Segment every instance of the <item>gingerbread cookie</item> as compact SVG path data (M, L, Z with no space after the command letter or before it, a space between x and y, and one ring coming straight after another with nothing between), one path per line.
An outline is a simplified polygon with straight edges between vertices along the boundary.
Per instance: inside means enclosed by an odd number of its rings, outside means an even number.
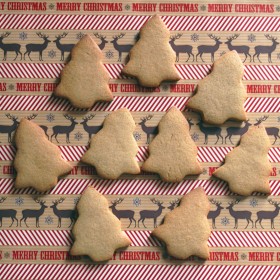
M128 63L122 71L126 75L136 77L142 86L151 87L158 87L162 81L177 81L181 78L174 65L176 56L169 43L170 33L164 23L158 15L154 15L140 30L140 38L129 52L130 59Z
M211 232L207 217L208 213L210 209L210 205L206 195L202 187L199 187L181 198L180 206L165 215L163 224L153 230L152 235L165 243L169 254L174 257L180 259L185 259L192 255L205 259L209 258L209 249L207 245L207 242Z
M181 182L185 176L199 174L203 171L197 160L197 148L189 133L189 127L188 123L183 115L176 107L172 107L165 115L160 122L158 127L159 131L158 135L157 135L149 146L149 156L142 166L143 171L159 173L163 181L172 182Z
M89 149L83 156L81 161L96 167L98 175L106 179L116 179L124 173L135 174L140 173L140 169L136 159L138 148L136 141L134 138L133 134L135 127L135 123L130 113L125 107L112 113L106 117L102 129L92 138Z
M127 236L121 229L121 223L117 217L110 211L107 199L90 185L84 192L78 203L77 208L79 216L72 230L75 241L70 252L73 255L87 255L94 261L107 261L111 259L116 249L129 246L131 243Z
M112 101L113 97L109 85L109 75L102 63L102 53L98 46L91 37L90 35L85 35L74 47L71 52L71 60L61 72L61 79L59 84L55 90L55 95L61 97L69 99L73 106L79 108L84 109L92 107L96 101Z
M235 193L246 196L251 195L254 191L268 194L270 193L269 178L272 168L268 158L268 152L271 146L269 138L264 127L262 126L258 127L254 126L249 129L247 133L242 136L240 141L240 145L226 155L225 160L225 164L216 170L213 175L228 182L230 190Z
M22 119L17 129L15 136L15 141L17 150L14 162L14 166L17 172L15 183L15 188L23 188L32 187L38 191L43 192L48 190L57 185L58 177L66 174L72 170L72 166L64 160L62 158L59 148L48 140L43 130L36 124L26 119Z
M220 125L230 119L241 121L246 121L246 114L243 106L247 96L246 90L242 82L242 78L244 73L244 67L240 58L236 51L230 51L214 62L213 68L212 72L201 81L198 84L195 95L191 97L186 106L201 113L204 121L208 123Z

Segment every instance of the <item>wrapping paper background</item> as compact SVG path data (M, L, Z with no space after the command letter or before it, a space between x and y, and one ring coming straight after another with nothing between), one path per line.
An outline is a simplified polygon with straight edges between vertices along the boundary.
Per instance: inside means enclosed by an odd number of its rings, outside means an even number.
M64 113L74 116L79 123L70 134L70 143L66 142L65 134L57 136L63 156L75 167L69 175L62 178L54 189L45 194L40 194L31 189L17 190L13 188L14 171L12 165L15 149L8 140L8 133L0 133L0 197L6 197L0 208L16 210L16 217L20 223L23 209L40 209L34 198L43 199L48 207L39 218L39 228L32 217L16 227L16 220L10 228L11 218L3 218L0 230L0 279L7 279L133 279L176 279L210 279L215 277L223 279L236 275L243 279L250 278L275 278L279 273L280 252L279 248L279 213L275 213L273 229L270 220L262 220L263 230L258 223L257 228L250 223L245 230L248 221L239 219L236 228L234 218L226 207L230 201L242 200L232 208L236 211L245 210L250 211L253 225L257 219L257 212L263 210L274 211L275 207L269 203L268 197L258 194L243 198L230 193L226 183L212 178L211 173L221 164L225 155L239 142L239 136L232 136L232 143L217 141L216 135L209 135L207 144L198 124L199 115L189 111L184 106L199 81L208 74L212 64L210 54L203 54L203 62L199 59L193 62L192 57L186 62L188 56L181 52L176 66L182 77L178 84L164 83L157 89L145 89L138 86L135 80L121 75L120 71L127 60L127 53L122 53L120 62L118 48L111 42L114 36L125 33L118 41L119 45L134 44L139 30L152 14L158 13L171 31L171 35L182 34L175 44L192 46L192 53L196 56L198 46L216 44L207 34L215 34L222 43L215 53L215 60L228 51L227 38L236 34L240 36L231 42L233 46L247 46L253 58L255 46L272 46L272 41L264 36L279 37L280 16L280 5L272 1L242 1L233 4L229 1L191 1L117 2L104 2L6 1L0 3L0 24L1 34L10 32L9 36L2 40L3 44L12 43L20 44L21 59L8 50L6 60L0 62L0 124L12 127L13 121L5 116L9 113L19 119L35 114L34 122L46 126L49 138L53 134L52 129L55 125L71 125L70 121L64 118ZM94 264L86 257L71 257L68 253L72 240L69 218L64 218L58 228L58 218L50 207L55 199L65 198L64 202L58 205L57 209L74 209L80 195L88 185L93 185L107 197L110 202L121 197L125 200L116 206L117 210L133 209L136 222L140 219L139 212L145 209L157 209L150 199L155 198L164 202L165 208L157 219L159 224L173 201L200 185L204 188L209 197L221 202L223 207L215 221L215 229L209 219L212 231L209 241L211 257L204 263L194 257L183 262L168 257L161 243L149 235L154 227L153 220L146 220L145 225L136 223L136 227L126 219L121 219L123 229L133 242L127 250L119 250L108 264ZM162 183L156 174L142 173L136 176L126 175L115 181L103 180L97 177L94 169L78 162L87 148L89 136L86 127L80 124L85 116L95 115L86 123L90 126L99 126L108 113L122 107L130 109L137 125L134 135L139 147L137 158L140 166L147 156L147 135L140 119L151 116L145 123L146 127L156 126L164 114L172 105L180 108L193 124L190 132L199 149L198 158L204 170L198 178L189 177L179 184ZM103 41L94 36L94 32L106 37L105 46L101 45L105 65L111 77L110 84L115 99L110 103L97 103L88 111L75 109L67 101L52 96L60 72L69 57L69 52L65 52L62 60L61 51L53 41L65 31L68 35L60 40L60 44L75 44L85 34L91 34L99 45ZM248 57L245 63L244 83L249 96L245 104L250 124L257 125L261 117L264 125L279 133L280 123L280 48L277 44L271 55L271 64L267 54L260 54L260 62L255 56L255 62ZM280 184L280 139L271 133L270 138L273 145L269 154L273 169L270 179L272 201L279 202ZM37 36L36 32L45 33L50 41L43 51L41 61L38 52L24 55L27 43L43 44L44 40ZM228 127L239 125L235 122L229 122L222 126L222 137L226 137ZM0 45L0 59L4 58L5 45ZM216 210L216 206L211 204L211 210ZM239 54L244 61L245 55Z

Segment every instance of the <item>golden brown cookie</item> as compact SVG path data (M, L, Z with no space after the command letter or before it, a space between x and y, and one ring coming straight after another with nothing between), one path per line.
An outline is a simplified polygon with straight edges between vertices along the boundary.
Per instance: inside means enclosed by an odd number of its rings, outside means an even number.
M79 216L72 230L75 241L70 251L71 255L87 255L94 261L106 261L111 259L116 249L129 246L131 243L128 237L121 229L121 223L117 217L110 211L107 199L90 185L84 192L77 206Z
M138 150L138 147L133 135L135 127L135 123L130 113L125 107L109 114L105 119L103 127L96 135L92 137L89 150L84 154L81 160L83 162L91 165L96 168L98 175L106 179L116 179L124 173L135 174L140 173L140 169L136 159L136 155Z
M26 119L22 119L17 129L15 136L15 141L17 150L14 162L14 166L17 172L15 183L15 188L23 188L32 187L38 191L43 192L48 190L57 185L58 177L68 173L72 170L72 166L64 160L62 159L60 149L48 140L43 130L36 124Z
M240 58L236 51L230 51L214 62L213 68L212 72L201 81L199 82L196 90L196 94L192 97L190 99L186 106L201 113L204 121L208 123L220 125L230 119L241 121L246 121L246 114L243 106L247 96L246 90L242 82L242 78L244 73L244 67Z
M226 155L225 160L225 164L216 170L213 175L228 182L231 191L240 195L248 196L254 191L268 194L270 193L269 178L272 168L268 158L268 152L271 146L269 138L263 125L259 127L253 126L241 138L240 145Z
M158 15L154 15L140 30L140 38L130 51L129 55L130 59L128 63L122 71L126 75L136 77L142 86L151 87L156 87L160 85L162 81L177 81L181 79L174 65L176 56L169 43L170 33L164 23Z
M183 115L176 107L172 107L165 115L160 122L158 127L159 131L158 135L157 135L149 146L149 156L142 166L142 169L145 171L158 173L164 181L171 182L179 182L183 180L185 176L190 175L200 174L202 170L197 160L197 148L189 133L189 127L188 123Z
M209 249L207 245L207 242L211 232L207 217L208 213L210 209L210 205L206 195L202 187L199 187L182 197L179 207L170 212L165 215L163 224L153 230L152 235L165 243L169 254L174 257L180 259L185 259L192 255L205 259L209 258Z
M93 106L96 101L112 101L113 97L109 85L109 75L102 63L102 53L98 46L91 37L90 35L85 35L74 47L71 52L71 60L64 68L61 73L61 79L59 84L55 90L55 95L60 97L67 98L72 104L75 107L83 109L89 108Z

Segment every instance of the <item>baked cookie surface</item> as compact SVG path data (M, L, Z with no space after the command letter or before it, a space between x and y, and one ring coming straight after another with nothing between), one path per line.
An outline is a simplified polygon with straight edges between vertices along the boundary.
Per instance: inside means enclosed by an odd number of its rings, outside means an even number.
M241 121L246 121L246 114L244 109L244 105L247 95L245 87L243 84L242 79L244 72L244 67L240 58L236 51L230 51L214 62L212 72L198 83L195 95L191 97L186 106L202 114L203 121L207 122L207 123L220 125L230 119Z
M172 107L162 118L158 126L159 133L153 140L149 146L149 157L143 164L141 168L145 171L158 173L164 181L171 182L179 182L183 180L185 176L199 174L203 171L197 160L197 148L189 133L189 126L187 121L184 116L176 107Z
M110 211L107 199L92 187L90 185L84 192L77 206L79 216L72 230L75 241L70 251L71 255L87 255L94 261L107 261L111 259L116 249L129 246L131 242L125 233L121 229L121 221Z
M102 63L102 53L98 46L90 35L85 35L74 47L71 52L71 59L61 72L60 82L55 90L55 95L59 97L67 98L73 106L82 109L86 109L91 107L98 101L112 101L113 97L109 85L109 75L106 69Z
M210 207L210 205L206 195L202 187L200 187L193 190L184 196L182 198L179 206L172 211L166 214L164 218L164 223L152 231L152 235L165 243L169 254L174 257L180 259L185 259L193 255L206 259L209 257L209 250L207 242L211 232L207 217Z
M124 173L135 174L140 173L140 168L136 159L136 155L138 150L138 147L133 135L135 127L135 123L128 109L123 108L113 112L106 117L102 129L97 134L92 137L88 151L84 154L81 160L83 162L91 165L96 168L98 175L106 179L116 179Z
M164 81L177 81L181 78L175 67L175 63L176 55L169 43L170 33L164 23L158 15L154 15L140 30L140 38L130 51L129 55L130 59L123 69L122 72L126 75L136 77L142 86L151 87L157 87Z
M72 170L72 166L62 158L59 148L48 140L43 130L36 124L26 119L22 119L17 129L15 136L15 141L17 149L16 155L14 161L14 166L17 172L15 183L15 188L23 188L32 187L38 191L43 192L48 190L55 186L58 181L58 177L66 174Z
M271 146L269 138L264 127L262 126L258 127L254 126L249 128L248 132L241 136L240 145L227 154L225 158L225 163L213 173L213 175L228 182L230 190L235 193L246 196L251 195L254 191L268 194L270 193L269 178L272 168L268 156L268 152Z

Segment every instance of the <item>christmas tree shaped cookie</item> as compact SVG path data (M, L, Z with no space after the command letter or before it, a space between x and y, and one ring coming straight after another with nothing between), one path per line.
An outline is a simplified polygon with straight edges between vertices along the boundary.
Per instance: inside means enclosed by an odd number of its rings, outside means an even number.
M205 259L209 258L209 249L207 245L207 242L211 232L207 217L210 207L209 202L203 188L199 187L181 198L180 206L165 215L163 224L156 228L151 234L165 243L169 254L174 257L180 259L185 259L192 255Z
M61 72L61 79L59 84L55 90L55 95L61 97L69 99L73 106L79 108L84 109L92 107L96 101L109 101L114 100L109 86L109 75L102 63L102 53L98 46L89 35L85 35L74 47L71 52L71 60Z
M201 112L204 121L208 123L220 125L229 119L241 121L247 120L243 105L247 96L246 90L242 82L242 80L244 69L242 62L236 51L230 51L214 62L213 69L211 73L198 83L197 91L195 95L191 98L187 104L187 107L197 111Z
M95 166L98 174L105 179L117 179L122 173L136 174L140 173L140 169L136 160L136 156L138 149L138 147L133 135L135 127L135 123L130 113L127 109L123 108L114 112L107 116L104 122L103 128L92 138L89 150L84 155L81 160L86 163Z
M247 133L242 136L240 141L240 145L226 155L225 160L225 164L216 170L213 175L228 182L231 191L240 195L248 196L254 191L268 194L270 193L269 178L272 168L268 158L268 152L271 146L269 138L264 127L262 126L258 127L254 126L249 129Z
M180 182L185 176L190 175L200 174L202 170L197 160L197 148L190 135L188 123L182 113L176 108L172 107L161 120L158 127L159 133L149 146L149 156L142 166L143 171L159 173L163 181L172 182Z
M92 187L89 186L83 194L77 206L79 216L72 230L75 241L70 253L73 255L87 255L94 261L106 261L111 259L116 249L129 246L131 243L129 239L124 232L121 231L121 223L117 217L110 211L107 199Z
M129 54L130 58L129 63L123 68L123 73L129 76L136 77L142 86L151 87L155 87L159 86L161 82L166 80L173 81L177 81L181 78L174 65L176 56L169 43L170 32L158 15L154 15L140 30L140 39L131 50Z
M15 183L15 188L23 188L32 187L38 191L43 192L48 190L57 185L58 177L68 173L72 170L72 166L64 160L62 158L59 148L47 139L43 130L36 124L26 119L22 119L17 129L15 136L15 141L17 150L14 162L14 166L17 172Z

